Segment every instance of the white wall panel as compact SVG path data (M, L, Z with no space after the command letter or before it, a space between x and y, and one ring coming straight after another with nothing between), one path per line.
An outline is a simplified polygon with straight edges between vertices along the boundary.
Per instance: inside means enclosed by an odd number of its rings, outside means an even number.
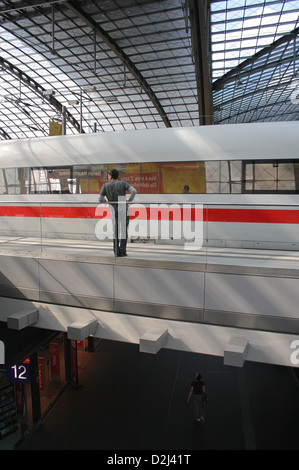
M115 296L116 300L124 300L169 305L182 306L192 308L203 308L204 304L204 272L198 272L164 269L140 268L125 266L119 266L115 265Z
M206 299L206 309L248 313L253 314L262 314L281 317L288 317L299 318L299 286L298 279L272 277L222 274L218 273L206 273L205 293Z
M39 284L38 260L33 258L20 257L16 256L1 256L0 284L4 286L12 287L16 288L39 289Z
M64 261L44 260L40 260L40 290L78 295L113 298L113 265L84 263Z

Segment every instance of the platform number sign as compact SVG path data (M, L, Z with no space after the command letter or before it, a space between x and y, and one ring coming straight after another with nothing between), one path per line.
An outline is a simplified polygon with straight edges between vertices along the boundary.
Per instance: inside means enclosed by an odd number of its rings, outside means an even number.
M30 370L30 366L29 364L19 363L16 363L12 364L7 364L6 367L6 372L8 381L20 383L30 383L31 381Z

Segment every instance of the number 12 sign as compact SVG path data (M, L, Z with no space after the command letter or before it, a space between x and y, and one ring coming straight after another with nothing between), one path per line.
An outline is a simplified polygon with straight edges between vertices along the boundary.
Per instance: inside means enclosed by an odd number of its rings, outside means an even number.
M21 363L18 363L14 364L7 364L6 366L7 380L12 382L25 383L29 383L31 382L30 369L30 365L28 364Z

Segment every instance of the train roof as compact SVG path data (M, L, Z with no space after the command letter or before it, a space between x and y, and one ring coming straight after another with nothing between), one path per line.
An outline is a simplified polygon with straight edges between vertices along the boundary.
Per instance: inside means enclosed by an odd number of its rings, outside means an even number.
M295 159L299 158L299 122L232 124L222 125L141 130L71 135L50 137L9 140L0 141L0 168L82 165L118 163L158 162L175 161L234 160Z

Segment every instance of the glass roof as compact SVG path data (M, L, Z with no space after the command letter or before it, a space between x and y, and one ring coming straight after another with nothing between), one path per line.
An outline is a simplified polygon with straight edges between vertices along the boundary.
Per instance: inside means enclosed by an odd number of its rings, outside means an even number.
M224 123L273 121L282 120L299 120L299 106L292 97L297 86L296 80L299 69L299 40L298 36L299 16L299 1L286 1L228 0L230 1L211 1L212 82L213 82L214 122L219 124Z
M0 139L49 135L49 121L61 122L66 115L66 133L93 132L199 125L201 113L199 93L212 93L214 124L274 120L298 120L299 104L293 99L298 69L298 29L299 1L254 0L202 1L210 22L202 21L203 14L197 15L197 2L193 0L142 0L28 1L0 1ZM208 63L206 68L211 71L207 86L197 71L201 58L194 37L203 37L203 31L210 37L206 43Z

